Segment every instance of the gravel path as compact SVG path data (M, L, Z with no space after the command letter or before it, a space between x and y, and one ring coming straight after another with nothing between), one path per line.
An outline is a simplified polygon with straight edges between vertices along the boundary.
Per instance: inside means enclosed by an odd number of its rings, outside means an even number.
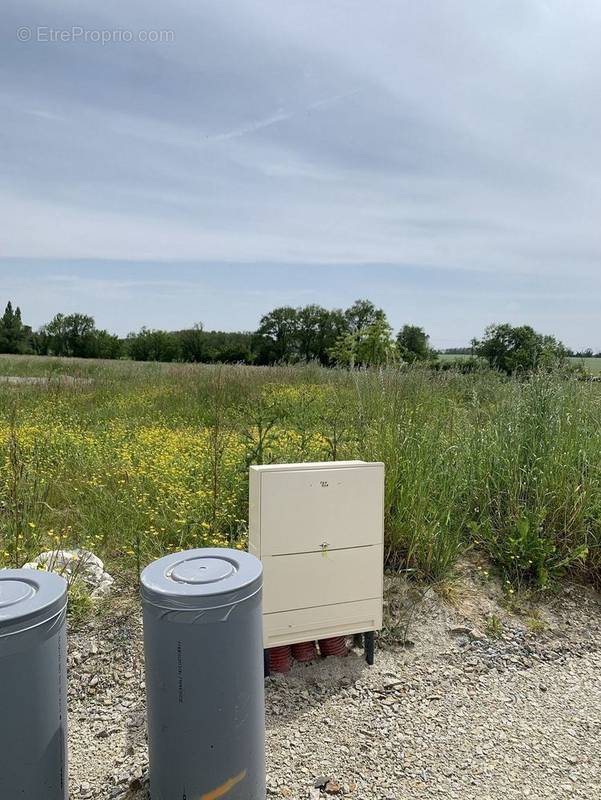
M356 800L400 800L406 798L449 798L453 800L510 800L514 798L601 798L601 636L598 600L577 596L553 616L552 627L534 636L517 620L505 620L502 639L486 638L472 620L435 602L425 603L416 616L414 648L386 644L378 650L374 667L367 668L358 650L343 659L330 658L311 665L296 665L288 676L272 676L266 684L268 797L314 800L336 794ZM143 667L139 611L132 600L70 636L70 769L72 798L139 800L147 797Z
M601 709L600 654L538 666L528 671L492 672L480 675L443 664L417 669L415 664L399 667L399 653L391 652L379 656L377 667L369 673L356 663L345 665L335 691L329 686L331 677L325 665L295 674L292 680L278 680L269 693L269 784L272 794L304 799L319 774L332 779L358 800L409 798L556 798L601 796ZM300 715L286 715L285 708L306 707Z

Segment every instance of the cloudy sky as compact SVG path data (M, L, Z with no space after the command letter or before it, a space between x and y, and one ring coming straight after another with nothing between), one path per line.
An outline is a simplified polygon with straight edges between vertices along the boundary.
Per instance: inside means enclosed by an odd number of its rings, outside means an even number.
M364 295L383 306L395 328L405 322L423 323L438 346L462 345L493 321L527 322L574 345L601 348L599 301L601 294L601 5L595 0L252 0L155 1L3 0L0 25L0 303L10 296L22 306L25 319L38 326L59 310L93 313L99 325L124 333L143 324L170 327L201 321L209 328L250 329L273 305L314 302L341 307Z

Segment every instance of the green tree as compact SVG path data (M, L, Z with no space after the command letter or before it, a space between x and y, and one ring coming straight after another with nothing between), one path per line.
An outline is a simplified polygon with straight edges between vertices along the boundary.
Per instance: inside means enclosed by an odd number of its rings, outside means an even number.
M357 334L350 331L345 331L339 335L330 349L328 354L331 362L341 366L347 367L352 369L356 364L357 360L358 338Z
M197 361L211 363L253 363L254 357L251 348L253 334L242 332L207 331L195 330L194 335L195 344L194 349ZM190 333L184 330L184 341L182 345L182 360L189 360L190 346L190 339L185 335Z
M357 357L359 362L367 366L380 366L395 362L398 358L398 350L394 342L392 329L386 318L385 314L381 312L376 317L374 321L366 327L359 331L359 343L357 349Z
M419 361L426 361L432 359L434 355L429 345L429 337L425 332L423 328L415 325L404 325L397 335L397 343L400 357L405 361L411 363Z
M45 328L41 328L37 331L32 333L31 338L31 347L34 354L44 356L49 354L49 338L45 331Z
M356 351L369 328L386 315L369 300L359 299L345 311L338 309L329 310L317 304L296 308L288 306L279 307L262 317L258 329L254 335L252 348L258 364L316 360L325 365L353 361L352 351ZM347 333L356 337L352 345ZM363 350L367 352L365 344Z
M339 365L352 368L357 365L368 366L381 366L385 364L393 363L398 360L398 350L392 335L392 330L383 311L378 311L371 323L354 330L348 330L340 334L329 352L331 360Z
M189 362L202 362L207 360L206 355L206 338L204 334L202 323L196 323L192 328L181 331L179 335L180 337L182 360Z
M319 358L320 342L321 331L330 313L319 305L308 305L296 310L296 314L297 328L296 332L298 352L300 358L307 361Z
M20 308L17 306L15 310L9 300L6 307L3 315L0 319L0 352L14 354L25 353L30 350L30 345L31 327L23 325Z
M123 356L123 343L120 338L106 330L97 330L93 317L81 314L73 314L69 315L57 314L50 322L31 335L31 345L33 352L39 355L46 355L88 358L117 359Z
M95 357L95 338L97 334L94 318L88 315L77 313L66 315L59 313L39 332L47 338L47 350L49 354L57 356L84 357Z
M344 313L344 315L348 329L353 332L359 332L373 324L380 316L385 316L383 310L378 308L370 301L366 299L359 299L352 304Z
M287 306L277 308L261 318L259 327L256 334L256 344L260 363L267 364L283 361L288 362L296 360L299 356L298 349L298 312L295 308Z
M296 309L297 317L297 349L300 358L307 361L316 360L325 365L330 363L329 351L334 345L339 334L347 328L343 313L340 309L329 310L317 305L309 305Z
M566 347L553 336L538 333L530 326L513 326L506 323L488 326L481 340L474 339L472 343L475 354L486 359L491 367L509 374L542 369L547 370L562 365L566 360Z
M162 330L149 329L144 327L137 333L131 333L127 336L125 344L127 353L132 359L142 361L153 361L170 362L179 360L181 356L181 345L179 336L175 333Z
M89 357L105 359L120 359L123 355L123 341L116 335L112 334L106 330L96 330L92 338L89 343Z

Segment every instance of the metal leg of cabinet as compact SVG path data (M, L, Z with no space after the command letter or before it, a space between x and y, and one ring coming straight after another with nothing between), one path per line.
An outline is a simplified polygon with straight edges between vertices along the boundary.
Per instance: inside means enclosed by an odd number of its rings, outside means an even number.
M374 664L375 633L374 631L370 631L363 634L365 657L367 664L370 666Z

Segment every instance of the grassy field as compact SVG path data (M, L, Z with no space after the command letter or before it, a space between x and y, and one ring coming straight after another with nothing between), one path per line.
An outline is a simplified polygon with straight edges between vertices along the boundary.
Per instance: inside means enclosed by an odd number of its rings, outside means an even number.
M449 576L458 558L472 547L486 552L511 590L524 583L543 586L569 568L595 580L599 574L601 538L601 385L550 375L526 381L508 380L488 371L470 375L417 369L349 373L312 367L266 368L144 364L7 357L0 359L0 375L51 376L48 384L0 384L0 566L19 565L42 550L76 544L94 550L114 568L134 573L142 564L165 552L199 545L247 546L247 465L254 463L359 458L386 462L386 537L388 566L408 571L420 580L437 581ZM66 383L61 374L79 379Z

